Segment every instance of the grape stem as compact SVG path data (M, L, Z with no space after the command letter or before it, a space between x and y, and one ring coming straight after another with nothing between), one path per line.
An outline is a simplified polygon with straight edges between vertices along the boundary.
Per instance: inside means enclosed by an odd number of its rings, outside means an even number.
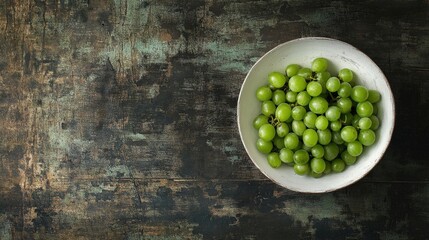
M283 90L285 93L289 91L289 88L287 84L285 84L285 86Z
M332 101L335 101L336 98L332 95L332 93L328 91Z
M347 121L347 115L344 115L344 120L341 122L345 124Z
M282 122L280 121L272 115L271 115L269 120L270 124L274 126L275 127L276 127Z

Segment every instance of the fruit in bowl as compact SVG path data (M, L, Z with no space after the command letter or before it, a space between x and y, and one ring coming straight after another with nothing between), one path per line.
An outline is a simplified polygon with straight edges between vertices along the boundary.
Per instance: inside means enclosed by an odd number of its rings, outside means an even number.
M394 125L394 99L387 80L382 72L370 58L349 44L337 40L325 38L301 38L280 45L270 51L257 61L247 75L240 92L237 109L239 131L244 146L253 163L269 178L278 184L291 190L303 192L329 192L346 186L360 179L370 171L382 157L390 141Z

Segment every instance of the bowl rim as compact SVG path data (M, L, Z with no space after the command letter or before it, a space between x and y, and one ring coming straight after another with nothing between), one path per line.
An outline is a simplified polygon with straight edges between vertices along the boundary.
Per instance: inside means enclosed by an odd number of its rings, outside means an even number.
M261 56L252 66L248 71L245 78L241 85L239 95L237 101L237 124L242 144L248 156L252 162L254 166L270 180L276 184L282 187L296 192L307 193L326 193L335 191L349 186L362 179L377 165L384 155L388 148L392 139L393 133L395 127L396 117L395 101L391 87L385 75L379 66L366 54L360 50L356 47L346 42L337 39L325 37L300 37L302 38L293 39L279 44ZM329 41L338 42L347 46L355 50L366 57L371 63L375 65L377 70L387 87L389 91L389 97L391 97L393 118L391 119L392 125L388 132L389 136L387 140L385 149L381 153L375 160L374 165L367 169L362 175L344 183L336 187L328 188L322 191L315 191L295 188L295 187L286 186L280 183L264 171L261 168L253 159L250 155L249 151L246 146L244 142L242 131L240 123L240 103L244 86L249 77L251 72L258 64L264 58L271 53L275 51L285 45L301 41L306 41L308 40L325 41Z

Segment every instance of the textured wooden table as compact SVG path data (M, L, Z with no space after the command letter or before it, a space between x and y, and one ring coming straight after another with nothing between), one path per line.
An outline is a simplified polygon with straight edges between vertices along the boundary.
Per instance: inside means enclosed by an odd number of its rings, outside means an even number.
M429 1L414 1L220 1L42 0L6 0L0 4L0 239L278 239L429 239L429 164L428 160L429 86ZM236 125L236 102L240 87L248 70L266 51L283 42L304 36L322 36L340 39L357 47L369 55L383 70L390 82L397 105L397 124L391 144L382 161L363 179L349 187L332 193L312 195L296 193L282 188L267 180L253 165L242 147Z

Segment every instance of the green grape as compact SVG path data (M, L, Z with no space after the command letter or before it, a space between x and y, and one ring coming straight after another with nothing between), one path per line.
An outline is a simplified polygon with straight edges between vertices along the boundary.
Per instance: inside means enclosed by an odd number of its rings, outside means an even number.
M333 132L332 135L332 142L333 142L339 145L344 144L344 142L341 137L341 135L339 131L335 132Z
M316 128L320 130L324 130L327 129L328 125L329 125L329 121L328 120L325 116L321 115L322 116L318 116L315 122L315 124Z
M338 75L341 80L345 82L349 82L353 80L353 73L350 69L346 68L344 68L340 70Z
M280 137L276 135L272 141L274 145L277 149L281 149L285 147L284 144L284 138Z
M356 157L360 155L363 151L363 146L360 142L356 141L352 142L347 144L347 152L352 156Z
M340 118L341 114L341 111L339 107L335 106L330 106L325 113L325 118L326 116L327 120L332 121L330 122L336 121Z
M291 150L287 148L282 148L279 153L280 160L285 163L293 163L294 159L293 158L294 152Z
M269 116L274 114L276 110L276 108L275 104L271 101L264 101L261 106L261 110L262 114L268 117L269 117Z
M306 128L305 124L301 121L294 120L292 123L292 130L296 135L300 136L304 135L303 134L306 129Z
M369 90L368 93L368 98L367 100L371 103L373 104L379 102L381 98L381 96L379 92L375 90Z
M377 116L373 115L371 117L370 115L370 119L372 123L372 124L370 129L374 131L375 131L379 128L380 124L380 122Z
M301 68L298 72L298 76L300 76L304 78L305 79L310 79L312 77L312 73L311 69L307 68Z
M270 141L266 141L262 139L259 138L256 143L257 148L259 152L267 154L270 153L273 148L273 143Z
M295 150L303 149L303 145L304 146L300 138L297 139L299 139L298 146Z
M331 167L333 172L337 173L342 172L344 171L345 167L346 166L344 161L342 159L338 158L336 159L334 159L331 163Z
M376 136L374 132L370 129L366 130L362 130L359 132L358 139L359 142L363 144L362 145L366 146L370 146L373 145L376 139Z
M271 141L274 137L276 134L276 132L274 126L270 124L265 124L261 126L258 131L259 138L260 138L266 141Z
M352 108L352 101L351 99L346 97L347 98L341 98L337 100L336 104L340 109L343 114L350 112Z
M306 129L303 133L302 138L304 145L311 148L317 144L319 139L318 135L316 131L312 129Z
M306 109L304 107L300 106L295 106L294 108L293 106L292 113L292 118L295 120L303 120L304 117L306 113Z
M343 84L342 82L340 88L337 92L340 97L345 98L349 97L351 95L352 89L351 85L347 82L343 82Z
M364 117L360 119L359 119L358 123L358 127L362 130L366 130L371 128L372 122L370 118L368 117Z
M311 170L316 173L323 173L326 167L326 164L324 160L320 158L313 158L312 160L311 158L310 164Z
M370 117L373 113L373 106L369 101L365 101L357 104L356 109L357 114L361 117Z
M314 59L311 66L311 70L318 73L326 71L328 67L328 60L320 57L321 58L318 58Z
M273 91L275 91L277 88L272 85L273 84L268 84L268 87Z
M311 99L309 103L309 107L311 111L317 114L321 114L325 113L329 106L327 100L321 97L315 97Z
M374 105L373 103L373 115L377 115L378 113L378 105Z
M286 103L280 103L282 104L278 105L275 111L275 115L278 120L282 122L285 122L291 115L292 110L291 109L290 105Z
M345 142L350 143L356 140L358 135L357 132L357 130L352 126L347 126L343 127L340 133L341 135L341 137Z
M295 164L293 168L294 168L294 172L299 175L307 175L309 173L310 169L309 165L308 164L304 164L300 165L301 164Z
M297 98L297 94L298 95L296 92L288 91L286 94L286 101L290 103L292 103L296 102Z
M295 151L294 156L293 154L294 162L297 164L306 164L309 160L309 156L308 152L302 149Z
M358 124L360 120L360 116L356 114L356 115L353 116L352 125L354 128L358 128Z
M326 83L326 89L330 92L337 92L340 88L341 84L339 79L336 77L332 77L328 79Z
M299 141L300 143L298 136L294 133L289 133L285 136L284 140L284 144L286 148L293 150L297 149L299 145Z
M282 138L286 136L289 132L290 131L289 127L287 123L281 123L277 125L276 130L277 135Z
M332 100L333 102L333 100L330 94L326 91L327 92L323 92L318 96L321 97L330 101Z
M310 174L310 176L315 178L319 178L323 176L323 172L321 173L316 173L312 171L311 170L309 176Z
M303 143L302 145L302 149L310 153L311 149L311 147L307 146Z
M300 137L299 136L299 141L298 146L295 150L303 149L303 145L304 146L302 142Z
M313 81L309 83L308 82L306 89L308 94L313 97L319 96L322 92L323 89L321 84L319 82Z
M347 165L352 165L356 162L357 158L358 157L351 156L347 151L343 151L341 154L341 158L345 163Z
M351 93L351 99L356 102L364 102L368 97L368 90L366 87L359 85L357 85L353 87Z
M286 100L286 95L284 91L279 89L274 91L272 97L272 101L273 101L275 105L280 105L280 104L285 102Z
M332 169L332 167L331 162L327 161L325 161L325 169L323 173L326 174L327 174L331 173Z
M296 100L299 105L303 106L307 106L311 100L312 99L310 95L305 91L303 91L299 93L298 92Z
M337 157L339 153L339 148L337 144L331 142L331 143L327 144L329 145L324 146L324 158L329 161L331 161Z
M315 145L315 146L311 148L311 155L316 158L323 158L324 154L324 149L322 145L318 144Z
M338 131L340 131L342 127L342 125L341 121L337 120L337 121L330 122L330 129L335 132Z
M271 72L268 76L268 82L276 88L282 88L288 80L286 76L278 72Z
M276 168L280 167L282 162L281 161L279 157L279 154L276 152L272 152L268 154L267 158L268 162L271 167Z
M306 89L307 83L304 77L297 75L295 75L289 79L288 85L290 90L294 92L300 92Z
M332 134L330 130L328 129L324 129L326 130L317 130L318 140L321 145L327 145L331 142L332 138Z
M263 125L268 123L268 117L264 115L261 114L259 115L254 119L253 123L253 127L256 129L258 129Z
M316 77L317 81L321 84L322 88L322 93L326 93L327 90L326 87L327 80L331 77L331 74L328 72L319 72L321 73L316 73Z
M317 81L319 81L323 87L324 86L325 86L327 81L331 76L331 74L329 72L326 71L322 72L316 73L316 77ZM322 84L323 83L325 84Z
M272 97L272 90L267 86L262 86L257 89L256 94L257 99L262 102L265 101L270 100Z
M315 129L315 124L317 117L318 116L314 113L310 111L306 113L304 117L304 124L308 127L306 128L310 128Z
M297 64L291 64L286 67L285 72L288 77L291 77L298 74L299 69L300 71L301 66Z
M346 144L340 144L342 145L338 145L339 149L339 153L341 153L346 150L347 146L346 148Z

